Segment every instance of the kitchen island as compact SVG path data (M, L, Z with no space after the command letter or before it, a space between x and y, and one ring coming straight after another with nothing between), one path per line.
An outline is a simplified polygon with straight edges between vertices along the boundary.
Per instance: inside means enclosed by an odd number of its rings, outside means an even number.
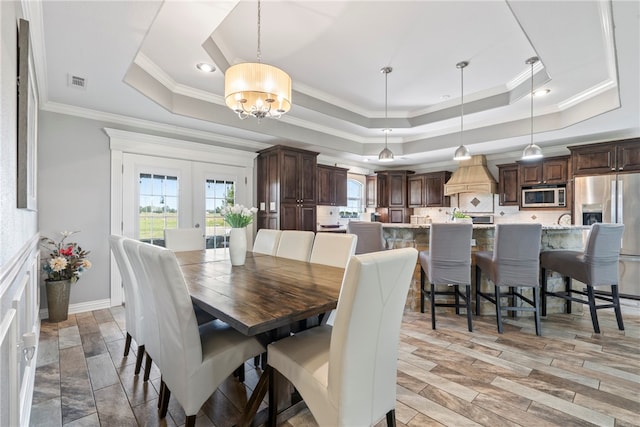
M414 247L420 251L429 249L429 224L385 224L383 226L383 232L388 248ZM561 225L542 225L541 250L557 249L582 250L584 233L589 227L583 226ZM493 251L495 224L474 224L472 239L472 266L471 277L473 294L475 290L475 252L482 251ZM415 271L413 281L410 288L406 307L413 311L420 311L420 266L418 262ZM548 279L548 291L559 291L564 289L563 279L554 271ZM547 313L560 313L564 311L564 300L557 298L548 298ZM495 314L495 307L485 300L481 304L481 314ZM483 274L482 289L491 292L492 288ZM453 309L439 307L437 312L453 312ZM577 310L581 310L581 303L575 306ZM532 295L525 289L525 295Z

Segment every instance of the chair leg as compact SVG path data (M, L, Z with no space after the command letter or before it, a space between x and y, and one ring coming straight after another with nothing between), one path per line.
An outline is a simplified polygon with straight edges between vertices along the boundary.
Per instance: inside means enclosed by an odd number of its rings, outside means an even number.
M185 423L185 427L195 427L196 419L196 415L188 415L190 416L186 416Z
M124 357L127 357L129 353L132 338L130 334L127 331L126 336L124 351Z
M498 285L494 285L495 289L496 312L496 316L498 332L501 334L503 333L502 315L501 314L500 288Z
M460 296L459 289L459 285L455 284L454 286L453 284L454 292L455 314L458 315L460 314L459 303L459 294Z
M146 353L145 368L144 376L143 379L145 382L148 381L150 374L152 362L152 359L148 353Z
M564 276L565 286L565 291L567 295L567 297L571 297L572 287L572 280L570 277L566 276L565 278ZM570 299L566 299L565 304L566 308L566 312L567 314L571 314L572 307L571 305L571 301Z
M395 410L393 409L386 413L386 415L387 427L396 427L395 412Z
M254 365L255 367L259 367L260 365L260 357L259 355L254 357Z
M234 372L234 376L236 376L237 377L239 382L243 383L245 380L245 369L244 364L241 364Z
M619 330L624 330L624 326L622 316L619 297L618 289L618 285L612 285L611 289L612 293L612 298L614 306L614 309Z
M421 266L420 273L420 281L421 285L420 296L420 301L421 313L424 313L425 308L424 307L425 303L424 299L425 287L425 277L426 275L423 268Z
M432 323L432 329L434 330L436 329L435 310L435 286L432 282L430 285L430 291L431 289L430 296L431 315Z
M159 418L163 420L166 416L168 409L170 398L171 393L169 388L168 388L165 383L163 395L162 393L161 405L159 409Z
M142 346L138 346L137 353L134 375L139 375L141 367L145 352L145 345L140 345Z
M587 292L588 302L591 314L592 322L595 333L600 333L599 323L598 321L596 305L593 287L588 285L587 286Z
M472 321L471 300L471 285L469 284L465 286L466 292L465 290L466 298L466 310L467 314L468 328L469 332L472 332Z
M540 278L541 276L541 315L546 317L547 313L547 306L546 302L547 292L547 284L546 269L543 267L541 267Z
M511 303L511 307L516 307L517 305L516 293L517 289L514 287L509 287L509 292ZM516 318L516 310L511 310L510 313L510 317L512 318Z
M269 397L268 402L268 421L267 425L270 427L276 427L277 423L277 388L275 382L275 370L267 365L267 369L269 369L268 376L269 374L268 381L269 382L268 389L268 393Z
M475 303L476 315L480 315L480 298L481 276L481 270L476 264L475 271L475 285L476 283L475 292Z
M162 405L163 398L166 386L166 385L162 379L162 376L161 378L160 387L157 408L160 409Z
M534 287L533 290L534 313L535 325L536 335L541 337L541 329L540 308L541 303L540 298L540 290L538 287Z

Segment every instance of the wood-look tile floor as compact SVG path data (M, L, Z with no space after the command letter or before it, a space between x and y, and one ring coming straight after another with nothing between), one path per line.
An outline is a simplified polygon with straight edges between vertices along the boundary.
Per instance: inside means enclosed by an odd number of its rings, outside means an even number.
M443 313L437 316L437 330L431 330L429 313L406 313L402 325L398 370L396 415L399 426L592 426L640 426L640 310L636 302L624 309L625 331L618 331L612 311L599 310L601 334L593 334L589 313L549 315L542 323L543 337L535 337L532 318L507 319L503 335L497 334L494 316L474 317L474 333L467 332L466 317ZM31 421L32 426L171 426L184 424L184 414L179 404L172 398L167 419L159 420L156 412L160 372L154 368L149 384L134 376L135 348L124 358L124 311L121 307L69 316L67 321L56 324L42 321ZM197 426L233 426L261 372L248 362L245 385L230 377L204 405L197 419ZM282 425L290 427L317 426L310 412L304 411Z

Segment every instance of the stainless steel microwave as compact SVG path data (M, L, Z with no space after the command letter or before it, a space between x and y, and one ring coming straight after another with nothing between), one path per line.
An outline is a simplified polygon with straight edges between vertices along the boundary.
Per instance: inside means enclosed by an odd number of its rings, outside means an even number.
M566 187L537 187L535 188L523 188L522 191L521 206L524 207L548 208L559 207L566 207Z

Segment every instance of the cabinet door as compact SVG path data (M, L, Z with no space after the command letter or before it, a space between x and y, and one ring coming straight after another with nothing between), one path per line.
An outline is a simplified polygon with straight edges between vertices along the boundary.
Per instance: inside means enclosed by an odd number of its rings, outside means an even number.
M396 174L398 173L389 173L389 207L406 207L406 174L404 173Z
M346 170L336 170L333 175L334 175L335 191L335 195L334 206L347 206L347 178L348 178Z
M316 206L298 206L298 221L297 230L310 231L316 232Z
M543 162L543 184L565 184L567 181L567 159L550 159Z
M440 173L435 175L427 175L425 178L425 187L426 191L425 204L428 207L436 207L445 205L444 188L443 176Z
M377 177L376 193L377 201L377 207L389 207L389 197L388 176L385 174L378 174Z
M543 180L542 179L542 163L536 163L534 164L520 164L519 176L520 180L520 185L526 186L531 185L541 184Z
M318 199L318 205L333 205L335 202L335 196L334 192L335 188L333 171L331 169L320 167L317 168Z
M389 208L388 213L388 222L391 223L405 223L405 209L403 208Z
M283 151L281 156L282 162L282 168L280 172L280 181L281 203L284 204L295 204L300 203L300 191L301 181L305 181L305 177L300 169L299 154L300 153ZM315 166L314 168L314 176L315 174Z
M615 147L612 143L611 145L599 145L592 147L583 147L572 150L572 163L573 175L594 175L610 173L615 170L615 159L616 151Z
M377 176L366 176L366 206L369 208L373 208L377 207Z
M420 176L412 176L408 178L408 203L409 207L424 207L425 182L424 177Z
M317 204L317 196L316 175L317 159L316 155L300 154L298 164L298 178L300 179L299 184L299 197L301 201L300 203L307 204Z
M282 230L297 230L298 224L298 205L294 204L282 204L280 208L281 209L280 228Z
M520 193L518 183L518 165L512 165L514 166L499 167L499 204L502 206L515 205L519 205Z
M618 171L625 172L640 171L640 140L632 143L619 144L617 152L617 163Z

